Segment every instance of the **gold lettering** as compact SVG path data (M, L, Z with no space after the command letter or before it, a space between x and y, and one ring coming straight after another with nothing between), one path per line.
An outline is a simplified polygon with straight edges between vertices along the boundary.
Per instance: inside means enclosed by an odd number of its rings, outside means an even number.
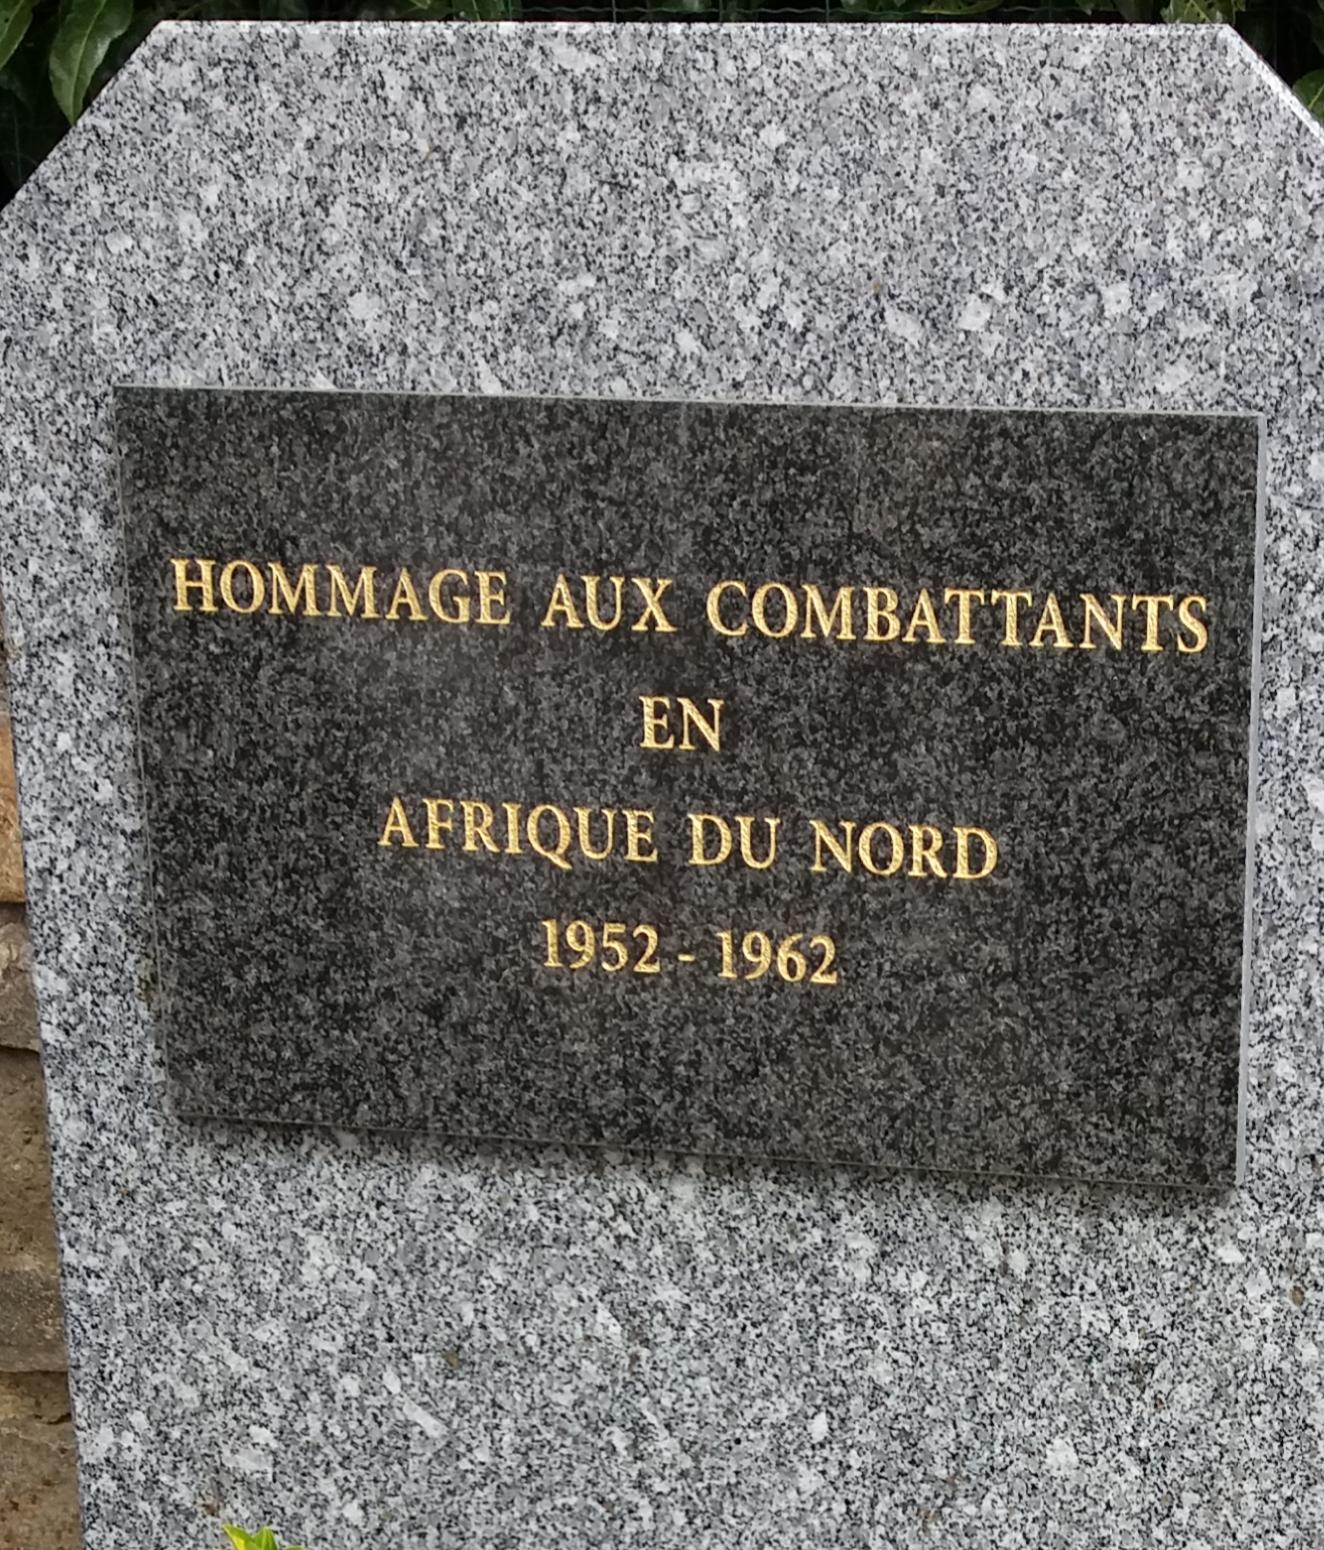
M436 572L430 580L428 591L429 605L435 617L441 622L452 624L468 624L470 617L470 601L467 589L468 583L464 572L453 569L443 569ZM445 587L448 580L456 580L465 588L453 597L453 611L447 611L447 601Z
M175 599L174 611L187 612L193 610L187 594L195 588L201 592L200 612L215 613L219 611L214 594L214 573L216 561L211 559L197 559L173 558L170 562L173 568L175 585ZM198 567L199 575L196 579L190 579L187 574L190 563Z
M748 626L747 622L741 622L738 627L727 627L721 616L720 609L722 593L729 589L738 593L742 598L747 597L747 589L742 581L726 580L715 584L708 592L706 606L707 617L711 628L721 635L732 638L743 636L747 633Z
M651 628L660 633L676 633L676 628L668 619L661 603L662 596L672 585L672 578L655 578L631 577L632 586L639 592L644 604L644 609L632 627L633 632L644 632Z
M403 848L418 848L418 843L412 832L401 797L396 797L392 799L383 831L378 843L380 847L390 848L397 837Z
M376 619L380 617L376 606L375 586L376 566L361 567L353 590L349 589L344 571L338 564L330 564L326 567L329 580L329 617L341 618L341 605L348 617L353 617L361 606L364 619Z
M1071 649L1074 645L1066 628L1056 594L1050 593L1041 614L1040 620L1030 641L1031 648L1042 648L1044 636L1051 632L1055 637L1053 644L1056 649Z
M691 740L691 730L697 733L713 751L720 751L720 722L724 701L712 699L707 700L712 719L706 719L691 700L681 696L679 702L682 718L682 738L679 749L686 751L694 751L698 745Z
M614 597L614 612L610 620L604 619L599 609L599 585L602 578L596 575L587 575L582 578L585 589L585 603L588 622L596 631L607 632L615 630L621 622L623 599L624 577L612 576L607 578L612 588Z
M955 600L958 611L958 631L953 642L958 645L968 646L975 644L972 632L972 603L985 604L987 595L983 590L968 588L948 588L944 593L944 604L949 605Z
M579 850L588 860L599 861L608 859L614 847L616 809L597 809L605 821L606 831L606 842L600 850L595 850L591 843L591 810L586 807L575 807L574 812L577 824L577 834Z
M1083 608L1081 649L1097 649L1091 633L1092 625L1097 625L1112 648L1120 651L1123 646L1123 613L1126 602L1125 595L1109 594L1110 599L1114 606L1114 615L1111 620L1096 595L1086 593L1081 598Z
M853 845L855 822L848 820L841 821L841 827L844 832L844 846L836 838L822 821L810 818L814 841L814 860L810 870L816 873L826 873L828 869L823 860L824 847L842 869L849 873L853 870Z
M795 631L798 621L798 607L794 594L788 586L780 582L766 582L756 589L752 601L752 613L755 626L761 634L772 639L784 639ZM775 630L769 624L766 611L768 598L774 594L780 598L784 614L783 626Z
M626 861L638 863L656 863L658 858L654 845L653 832L654 815L651 810L627 810L625 814L627 831L626 838Z
M453 804L449 799L425 798L424 803L427 820L427 833L426 848L430 850L443 850L445 846L441 835L451 832Z
M860 832L858 850L861 863L867 871L874 875L886 877L895 874L900 868L904 859L904 840L899 830L889 823L878 821L869 824ZM891 849L891 855L887 867L878 867L873 854L873 845L875 834L886 833Z
M669 750L675 747L674 736L670 733L668 715L669 699L665 696L639 696L643 715L643 734L640 747L652 750Z
M316 596L316 566L311 563L305 564L299 569L297 582L292 586L285 567L273 561L269 566L271 581L271 598L270 611L272 615L280 615L287 610L293 615L297 615L301 608L307 617L321 617Z
M1019 610L1021 602L1028 605L1032 602L1032 594L1024 591L1011 591L995 590L990 593L989 601L994 607L1002 603L1004 611L1004 632L1002 644L1007 647L1019 647L1023 644L1019 637Z
M565 576L561 573L554 584L552 595L541 623L542 628L557 628L557 615L563 616L564 628L579 630L585 627L576 610L572 593Z
M752 835L754 823L759 820L741 815L736 818L741 858L747 868L754 870L767 870L774 864L777 848L777 837L780 821L777 817L761 819L766 828L767 842L765 855L760 861L754 853Z
M734 839L730 826L719 815L708 813L689 813L688 817L690 826L691 850L689 866L718 866L728 860L733 847ZM707 831L710 827L715 831L717 842L717 854L709 854L706 836Z
M945 644L945 639L941 632L928 588L921 588L906 633L902 638L904 643L916 643L918 629L924 629L930 644Z
M478 582L479 608L477 621L480 625L507 626L512 622L506 608L505 590L507 579L505 572L480 570L476 572Z
M1140 650L1146 653L1157 653L1163 650L1159 637L1159 612L1162 607L1173 608L1175 599L1173 595L1135 594L1131 600L1132 609L1143 609L1145 613L1145 638Z
M837 639L848 642L856 640L853 630L853 588L843 586L836 591L830 611L826 606L820 588L814 584L804 584L806 612L803 639L814 639L815 621L825 640L832 640L835 629Z
M477 852L480 844L490 853L499 854L501 849L491 833L494 816L493 809L484 802L473 800L462 800L460 804L464 830L463 849L467 852Z
M1208 606L1207 599L1199 594L1183 597L1178 607L1178 616L1181 626L1191 633L1192 639L1190 645L1179 635L1177 643L1177 651L1182 654L1194 654L1204 651L1208 644L1208 628L1194 615L1197 608L1202 614L1206 613Z
M250 615L262 608L266 595L266 584L261 572L255 564L247 560L237 560L229 563L222 570L220 576L220 590L222 599L229 609L243 615ZM244 606L239 603L234 592L235 574L241 570L249 581L250 595L248 605Z
M908 875L913 878L920 878L926 875L926 871L939 878L946 878L947 874L940 858L940 853L943 843L942 831L930 824L913 825L909 826L911 845L911 863Z
M866 605L866 629L864 640L871 643L887 642L896 639L900 632L900 621L898 615L898 598L896 592L888 587L869 586L865 589ZM879 620L886 621L886 633L879 633Z
M521 811L519 803L503 802L502 807L506 822L506 841L504 853L508 855L522 855L521 836Z
M562 870L572 870L571 864L566 858L572 843L572 832L568 817L561 809L551 804L539 804L529 812L526 822L526 838L531 851ZM556 837L551 844L543 843L541 825L545 817L552 817Z
M971 826L956 826L954 830L956 845L956 866L952 876L960 880L980 880L990 875L998 864L999 856L999 847L993 836L982 828ZM985 852L981 870L971 870L969 862L969 847L971 839L977 839Z
M407 568L402 567L386 618L393 621L399 618L402 609L406 607L410 610L412 622L424 622L425 616L413 580Z

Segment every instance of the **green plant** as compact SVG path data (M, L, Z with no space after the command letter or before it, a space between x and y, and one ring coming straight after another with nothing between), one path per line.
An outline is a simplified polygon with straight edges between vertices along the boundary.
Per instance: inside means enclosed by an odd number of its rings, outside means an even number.
M1230 23L1289 82L1308 109L1324 120L1324 0L969 0L634 0L0 0L0 205L12 194L148 32L162 20L338 20L343 19L458 20L573 19L589 21L934 20Z
M253 1534L233 1525L224 1525L224 1531L230 1542L232 1550L301 1550L296 1546L281 1546L272 1529L266 1526Z

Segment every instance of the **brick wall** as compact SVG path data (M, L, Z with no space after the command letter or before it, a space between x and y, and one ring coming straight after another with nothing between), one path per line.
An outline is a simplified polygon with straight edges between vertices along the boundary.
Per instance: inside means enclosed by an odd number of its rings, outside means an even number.
M75 1550L80 1541L55 1242L52 1218L42 1079L26 929L11 740L5 695L0 681L0 1550Z

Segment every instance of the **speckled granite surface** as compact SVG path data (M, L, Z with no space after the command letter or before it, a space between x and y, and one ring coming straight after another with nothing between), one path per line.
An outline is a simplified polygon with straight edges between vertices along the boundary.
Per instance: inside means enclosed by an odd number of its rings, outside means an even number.
M1290 1546L1324 1534L1324 1070L1319 983L1324 882L1324 147L1301 111L1229 33L1178 29L543 30L163 28L0 223L0 425L3 564L89 1545L211 1546L216 1514L271 1519L315 1549L380 1537L404 1546L972 1546ZM138 815L117 573L109 386L114 381L1257 411L1267 415L1269 488L1255 971L1245 1187L1220 1198L780 1170L183 1125L171 1118L147 1007Z
M121 387L113 395L161 1000L155 1017L177 1113L716 1155L1217 1187L1237 1182L1248 894L1247 848L1262 421L1252 417ZM661 751L641 735L640 695L718 695L711 745ZM352 605L333 595L326 562L374 567ZM1116 593L1114 644L1084 624L1086 595L1107 618ZM485 606L475 566L500 596ZM804 951L797 969L772 943Z

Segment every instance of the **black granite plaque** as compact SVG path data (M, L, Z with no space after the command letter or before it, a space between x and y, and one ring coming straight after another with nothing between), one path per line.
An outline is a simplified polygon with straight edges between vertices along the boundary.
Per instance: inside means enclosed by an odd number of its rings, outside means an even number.
M169 1077L182 1113L851 1162L1218 1185L1237 1176L1254 685L1260 424L1252 417L915 410L142 389L116 395L128 574Z

